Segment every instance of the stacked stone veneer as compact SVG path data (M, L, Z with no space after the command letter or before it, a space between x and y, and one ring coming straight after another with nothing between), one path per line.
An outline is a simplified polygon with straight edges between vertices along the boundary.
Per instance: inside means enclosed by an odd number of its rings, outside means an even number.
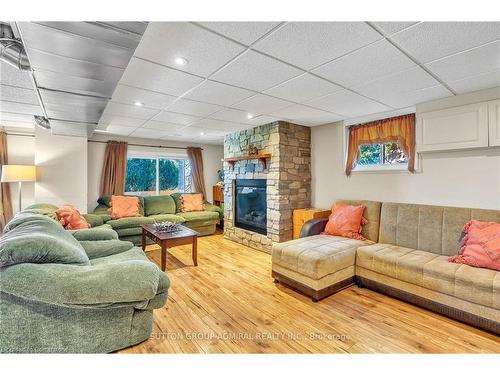
M225 182L224 193L225 197L224 228L224 236L229 239L260 250L271 252L272 242L282 242L292 239L292 213L294 209L309 207L311 202L311 137L310 128L294 124L279 121L228 135L224 139L224 158L248 155L248 145L257 146L259 153L273 154L271 158L267 160L267 168L258 160L245 160L236 162L233 168L228 162L224 162ZM233 183L235 179L267 179L267 236L233 226Z

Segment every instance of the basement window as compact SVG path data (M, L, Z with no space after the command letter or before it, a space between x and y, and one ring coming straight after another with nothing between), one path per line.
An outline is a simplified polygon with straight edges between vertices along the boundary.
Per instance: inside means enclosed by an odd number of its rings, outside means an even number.
M127 162L127 173L125 187L125 193L133 195L164 195L176 192L192 192L192 185L191 166L188 158L150 155L129 155Z
M403 151L398 142L393 143L375 144L363 144L359 146L359 156L357 164L353 171L363 171L376 170L407 169L408 160L406 155Z

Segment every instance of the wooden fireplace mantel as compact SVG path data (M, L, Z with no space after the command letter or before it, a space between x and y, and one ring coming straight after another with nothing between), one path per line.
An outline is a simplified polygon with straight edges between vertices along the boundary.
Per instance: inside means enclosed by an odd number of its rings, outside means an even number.
M272 154L256 154L254 155L245 155L234 157L226 158L223 160L227 162L234 168L235 163L242 160L253 160L258 159L263 165L265 170L267 167L267 159L271 158Z

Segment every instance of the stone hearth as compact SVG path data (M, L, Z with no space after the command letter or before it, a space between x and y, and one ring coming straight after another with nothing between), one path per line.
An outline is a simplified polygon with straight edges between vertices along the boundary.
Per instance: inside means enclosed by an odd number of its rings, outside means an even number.
M224 158L247 155L249 145L258 147L259 153L267 153L272 154L266 169L259 160L244 160L236 162L233 168L228 162L224 162L225 182L224 194L225 198L225 211L224 236L229 239L260 250L271 252L272 242L282 242L292 239L292 213L294 209L309 207L311 202L311 161L310 128L281 121L227 135L224 142ZM233 197L234 179L267 179L267 236L240 228L234 226Z

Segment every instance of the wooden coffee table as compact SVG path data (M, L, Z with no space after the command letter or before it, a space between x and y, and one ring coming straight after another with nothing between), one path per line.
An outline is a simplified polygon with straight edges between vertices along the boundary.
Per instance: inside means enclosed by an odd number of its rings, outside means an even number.
M161 270L165 272L166 264L167 249L171 247L189 244L192 244L192 257L194 265L197 266L197 237L199 233L184 226L180 225L181 229L179 231L171 232L160 232L155 230L153 224L141 225L142 229L142 249L145 250L146 246L146 237L150 239L161 247Z

